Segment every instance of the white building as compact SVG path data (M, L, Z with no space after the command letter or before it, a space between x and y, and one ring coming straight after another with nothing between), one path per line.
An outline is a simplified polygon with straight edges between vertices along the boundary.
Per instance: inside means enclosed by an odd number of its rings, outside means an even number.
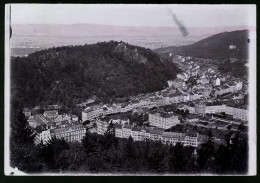
M149 121L150 125L165 129L167 129L180 123L179 119L177 118L179 117L172 114L156 113L155 114L149 113Z
M34 140L34 141L36 145L42 142L44 144L45 144L50 140L51 140L52 137L51 134L50 130L44 130L46 131L42 131L42 132L37 134Z

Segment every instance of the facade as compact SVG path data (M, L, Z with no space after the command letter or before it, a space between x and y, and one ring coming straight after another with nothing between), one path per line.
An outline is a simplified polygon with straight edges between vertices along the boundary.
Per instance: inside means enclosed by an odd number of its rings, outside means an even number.
M150 112L149 115L149 121L150 125L165 129L167 129L180 123L179 119L177 118L179 117L171 114L157 113L151 114Z
M34 141L36 145L41 143L41 141L44 145L45 144L50 140L51 140L52 137L51 134L50 130L44 130L46 131L42 131L42 132L37 134L34 140Z
M234 119L240 119L244 121L248 121L248 111L247 109L243 109L237 108L226 106L226 111L225 109L226 114L232 115Z
M225 112L225 110L226 106L224 105L217 105L213 106L205 106L205 113L218 113Z
M123 134L122 125L120 124L115 124L115 137L119 138L123 138Z
M146 132L144 128L138 127L133 127L131 131L131 137L132 137L134 141L144 141L145 139L145 132Z
M97 133L101 135L104 135L107 130L109 123L110 122L105 120L105 121L99 119L96 120L97 129Z
M93 119L98 117L102 115L103 114L103 110L102 108L94 109L87 108L86 110L82 112L82 119L83 123L84 121Z
M164 129L160 128L151 128L135 127L131 125L125 124L124 125L115 123L117 124L114 124L115 130L115 137L120 138L127 138L132 137L134 141L146 141L144 140L160 141L165 144L169 144L176 145L177 142L181 143L185 146L190 146L197 147L198 145L197 138L198 140L198 134L195 132L178 133L174 132L164 132ZM108 126L108 122L99 120L98 122L97 120L97 133L101 135L104 135L105 131L106 131Z
M65 127L52 129L49 131L51 131L51 135L57 138L58 139L63 139L69 142L76 141L80 142L84 137L86 133L86 128L81 124L77 124L75 125L69 125Z
M180 132L163 132L161 137L162 143L172 145L176 145L176 143L180 143L184 145L185 146L190 146L197 147L198 145L198 133L196 132L178 133Z
M122 137L125 138L129 138L131 135L132 125L130 125L124 124L122 130L122 134L123 132Z
M195 107L196 112L199 114L203 114L210 113L208 114L215 113L219 113L224 112L229 115L232 115L234 119L239 119L244 121L248 121L248 111L247 109L243 109L231 107L224 105L204 106L206 105L204 104L196 104Z

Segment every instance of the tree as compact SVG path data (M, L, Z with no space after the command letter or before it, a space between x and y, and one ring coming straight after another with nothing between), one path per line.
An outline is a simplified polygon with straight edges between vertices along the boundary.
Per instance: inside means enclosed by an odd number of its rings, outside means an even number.
M214 152L214 144L212 140L210 139L208 139L208 141L206 143L202 144L200 149L198 151L198 158L197 160L200 170L204 172L209 172L213 173L215 171L214 166L215 161Z
M15 109L12 114L11 117L11 141L20 144L28 143L32 144L34 142L34 138L35 136L32 130L28 124L27 120L22 110L23 109Z
M102 148L100 144L99 145L100 139L99 139L100 137L95 133L90 133L87 129L85 136L82 141L82 143L86 156L89 157L93 155L94 154L99 154L97 153L101 152L101 148Z

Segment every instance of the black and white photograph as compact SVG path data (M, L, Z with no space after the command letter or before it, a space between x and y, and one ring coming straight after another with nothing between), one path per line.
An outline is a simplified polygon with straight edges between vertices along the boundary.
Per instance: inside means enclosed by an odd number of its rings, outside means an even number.
M100 175L120 176L125 175L161 176L196 175L214 176L245 175L256 175L256 138L256 5L243 4L90 4L5 4L5 63L4 130L5 134L4 149L4 171L7 176L25 176Z

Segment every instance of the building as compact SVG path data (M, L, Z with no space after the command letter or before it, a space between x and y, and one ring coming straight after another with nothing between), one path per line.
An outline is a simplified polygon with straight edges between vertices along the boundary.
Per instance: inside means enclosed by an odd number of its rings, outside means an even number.
M186 121L189 122L195 122L199 121L199 116L195 114L190 114L186 117Z
M122 126L124 125L120 124L116 124L114 125L115 131L115 137L119 138L123 138L123 131Z
M229 115L232 115L234 119L240 119L244 121L248 121L248 111L247 109L243 109L237 108L226 106L226 108L224 112Z
M174 132L163 132L162 136L161 140L162 138L162 143L172 145L176 145L176 143L182 143L184 138L185 138L185 134L184 133Z
M164 131L163 129L159 128L155 128L150 130L150 136L149 134L150 138L149 139L153 141L160 141L162 137L162 135Z
M74 125L69 125L65 127L52 129L50 131L52 136L56 137L58 139L63 139L69 142L73 142L76 141L80 142L85 136L86 132L86 128L81 124L76 124Z
M190 146L197 147L198 145L198 133L194 131L187 131L186 133L172 132L163 132L161 138L162 143L172 145L176 145L176 143L180 143L184 145L185 146Z
M36 114L38 115L32 116L27 120L29 124L30 127L35 128L38 126L46 127L48 122L50 122L50 121L49 119L45 119L47 118L41 114Z
M72 121L76 122L80 121L79 120L78 116L74 115L71 116Z
M203 109L201 107L200 114L202 114L210 113L208 114L215 113L219 113L224 112L229 115L233 116L234 119L239 119L244 121L248 121L248 110L246 109L237 108L231 107L224 105L216 105L212 106L205 106L205 112L203 113Z
M205 114L205 110L206 106L204 102L199 102L195 104L195 113L200 114Z
M133 126L132 125L124 124L122 130L123 133L122 137L125 138L129 138L131 135L131 131Z
M146 130L144 128L138 127L133 127L131 131L131 137L132 137L134 141L144 141L145 139L145 134Z
M103 115L104 112L102 107L100 106L96 106L98 107L87 107L82 113L82 120L83 122L87 120L91 120L98 117Z
M52 120L53 120L58 117L58 111L54 111L56 110L52 111L45 111L43 115L47 118L51 119Z
M104 135L108 128L108 126L111 120L107 118L103 118L101 119L97 119L96 121L97 129L97 133L101 135Z
M218 113L225 112L226 106L224 105L216 105L212 106L205 106L205 113L210 113L208 114L213 113Z
M41 143L41 141L44 145L45 144L49 141L50 141L52 137L51 134L50 130L46 130L41 132L36 134L38 135L35 136L34 142L36 145Z
M52 119L53 122L57 122L66 121L64 120L70 121L71 119L71 117L69 115L65 114L60 114L62 115L59 115L55 118L49 118Z
M150 125L165 129L167 129L180 123L180 122L177 115L176 116L172 114L164 113L160 113L156 112L158 113L149 113L148 119L150 124Z
M31 117L32 113L31 110L27 109L29 108L24 108L23 111L24 114L27 119Z

